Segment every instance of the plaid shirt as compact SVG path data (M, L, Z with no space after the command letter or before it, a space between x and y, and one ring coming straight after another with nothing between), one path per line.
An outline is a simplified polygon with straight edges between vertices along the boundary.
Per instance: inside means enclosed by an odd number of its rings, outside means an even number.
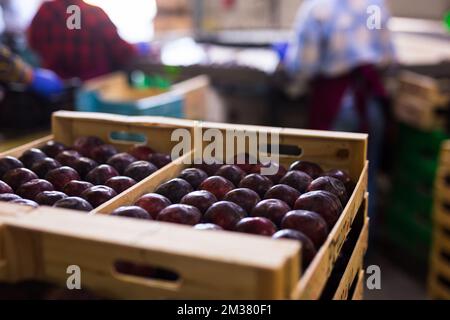
M137 53L135 48L120 37L115 26L103 10L95 6L89 5L80 0L54 0L42 4L31 24L29 30L29 44L40 56L44 68L51 69L63 78L78 77L85 80L123 68ZM81 29L67 29L67 19L71 16L66 12L69 5L76 5L80 7L81 17Z
M299 11L295 26L295 35L289 46L284 62L286 69L292 74L300 74L306 78L311 78L319 75L334 76L348 73L356 67L366 64L380 65L394 61L394 50L387 24L389 17L384 0L306 0ZM369 29L367 25L371 16L367 9L372 5L376 6L381 9L381 29Z

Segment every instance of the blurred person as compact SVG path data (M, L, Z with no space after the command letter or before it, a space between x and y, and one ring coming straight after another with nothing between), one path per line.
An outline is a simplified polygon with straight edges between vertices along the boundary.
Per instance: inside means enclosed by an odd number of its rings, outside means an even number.
M395 59L394 49L387 26L389 15L384 0L305 0L299 10L295 24L294 37L287 47L283 59L283 66L295 81L298 87L309 87L310 98L309 105L309 124L312 129L327 130L356 131L369 133L369 158L370 162L369 177L369 190L371 197L369 204L369 213L373 215L376 193L375 177L379 161L379 154L383 137L384 125L383 110L386 106L387 96L378 68L391 64Z
M122 69L143 51L147 52L149 48L136 47L123 40L119 35L116 27L107 15L101 8L87 4L81 0L54 0L43 3L34 17L28 30L29 45L40 55L43 66L54 71L64 79L76 77L86 80ZM66 9L73 4L80 8L81 25L79 29L69 29L66 24L69 16Z

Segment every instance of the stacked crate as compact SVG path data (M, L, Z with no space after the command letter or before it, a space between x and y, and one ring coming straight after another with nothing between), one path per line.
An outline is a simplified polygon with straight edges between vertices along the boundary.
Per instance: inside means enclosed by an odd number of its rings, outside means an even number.
M432 252L430 258L430 269L428 283L428 287L430 296L435 299L450 299L450 142L446 141L442 146L439 167L435 184L435 196L433 222L434 223Z

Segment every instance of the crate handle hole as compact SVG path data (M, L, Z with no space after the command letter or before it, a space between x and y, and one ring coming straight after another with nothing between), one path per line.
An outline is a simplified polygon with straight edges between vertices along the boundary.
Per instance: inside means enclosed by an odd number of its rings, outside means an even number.
M446 202L445 201L442 205L443 209L445 210L447 214L450 213L450 203Z
M113 268L115 273L122 275L130 276L143 279L151 280L155 280L170 283L178 283L181 279L180 275L175 271L157 266L146 264L137 263L126 260L116 260Z
M110 133L109 138L111 142L121 144L147 144L147 138L145 134L133 132L119 131L115 131Z
M259 148L260 152L262 149L265 153L270 154L274 153L273 152L272 150L277 148L278 146L278 150L277 154L287 156L292 156L301 157L303 154L303 149L300 147L296 145L291 145L285 144L275 145L269 144L267 145L260 145Z

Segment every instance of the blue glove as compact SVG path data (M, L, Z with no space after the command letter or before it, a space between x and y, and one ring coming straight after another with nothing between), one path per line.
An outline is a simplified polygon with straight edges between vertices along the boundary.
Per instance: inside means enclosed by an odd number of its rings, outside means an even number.
M280 62L284 61L289 45L287 42L277 42L272 44L272 50L274 50L277 54L279 58Z
M51 70L36 68L33 72L33 79L31 84L30 89L36 93L45 97L48 98L55 94L62 92L63 88L63 84L59 77Z
M136 43L135 46L138 52L138 55L141 56L148 56L151 52L151 47L150 43L146 42L138 42L140 43Z

